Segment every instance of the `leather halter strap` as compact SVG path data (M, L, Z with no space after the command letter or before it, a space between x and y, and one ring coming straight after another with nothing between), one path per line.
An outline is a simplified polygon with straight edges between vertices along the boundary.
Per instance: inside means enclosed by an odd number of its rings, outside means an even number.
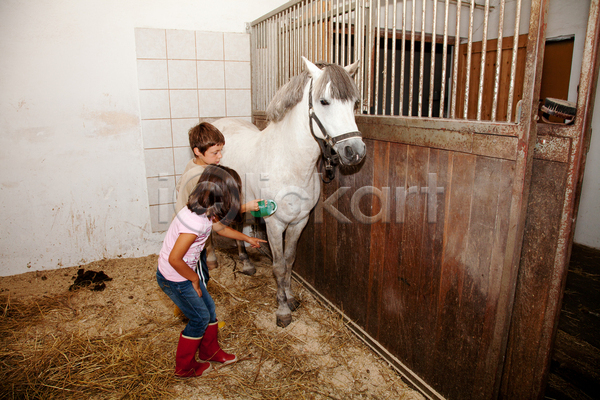
M361 136L361 131L354 131L333 137L329 134L319 119L314 110L312 98L313 80L311 77L309 92L309 104L308 102L309 122L310 130L313 137L320 147L323 161L325 165L325 178L321 179L326 183L331 182L335 176L335 168L339 163L339 156L333 148L336 144L352 138ZM316 136L313 127L313 120L315 121L324 137L322 138Z

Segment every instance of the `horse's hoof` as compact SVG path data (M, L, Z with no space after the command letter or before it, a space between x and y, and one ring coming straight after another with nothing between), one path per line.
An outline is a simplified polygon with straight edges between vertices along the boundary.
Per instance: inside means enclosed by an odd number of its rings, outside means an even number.
M288 298L287 304L291 311L294 311L300 306L301 302L294 298Z
M256 268L253 266L249 266L251 267L244 267L241 271L241 273L246 274L244 275L253 276L256 272Z
M289 315L285 315L281 316L277 315L277 320L276 322L277 326L284 328L288 326L291 322L292 321L292 317L291 314Z

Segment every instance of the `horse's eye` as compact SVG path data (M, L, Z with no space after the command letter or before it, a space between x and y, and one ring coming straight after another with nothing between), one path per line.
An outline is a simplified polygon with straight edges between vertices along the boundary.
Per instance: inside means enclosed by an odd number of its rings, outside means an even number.
M326 106L330 104L326 99L321 99L320 101L321 105Z

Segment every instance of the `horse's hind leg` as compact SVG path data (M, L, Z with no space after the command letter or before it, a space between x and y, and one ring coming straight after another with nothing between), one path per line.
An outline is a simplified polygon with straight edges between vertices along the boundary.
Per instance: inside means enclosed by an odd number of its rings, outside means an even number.
M240 261L242 261L243 265L241 272L244 274L251 276L256 273L256 269L254 265L251 260L250 260L245 247L245 242L241 241L236 241Z
M291 280L292 268L295 261L298 240L302 231L308 222L308 217L295 224L290 224L286 230L286 234L284 258L285 269L284 288L288 305L291 311L295 310L299 307L300 303L295 297L291 285Z

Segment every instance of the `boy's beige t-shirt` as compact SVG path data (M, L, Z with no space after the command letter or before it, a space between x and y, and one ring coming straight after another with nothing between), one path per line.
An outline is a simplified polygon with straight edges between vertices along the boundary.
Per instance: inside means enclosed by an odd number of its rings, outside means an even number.
M175 215L187 205L189 196L197 184L199 179L205 168L205 166L198 165L194 163L194 158L188 162L180 179L176 184L177 197L175 209Z

